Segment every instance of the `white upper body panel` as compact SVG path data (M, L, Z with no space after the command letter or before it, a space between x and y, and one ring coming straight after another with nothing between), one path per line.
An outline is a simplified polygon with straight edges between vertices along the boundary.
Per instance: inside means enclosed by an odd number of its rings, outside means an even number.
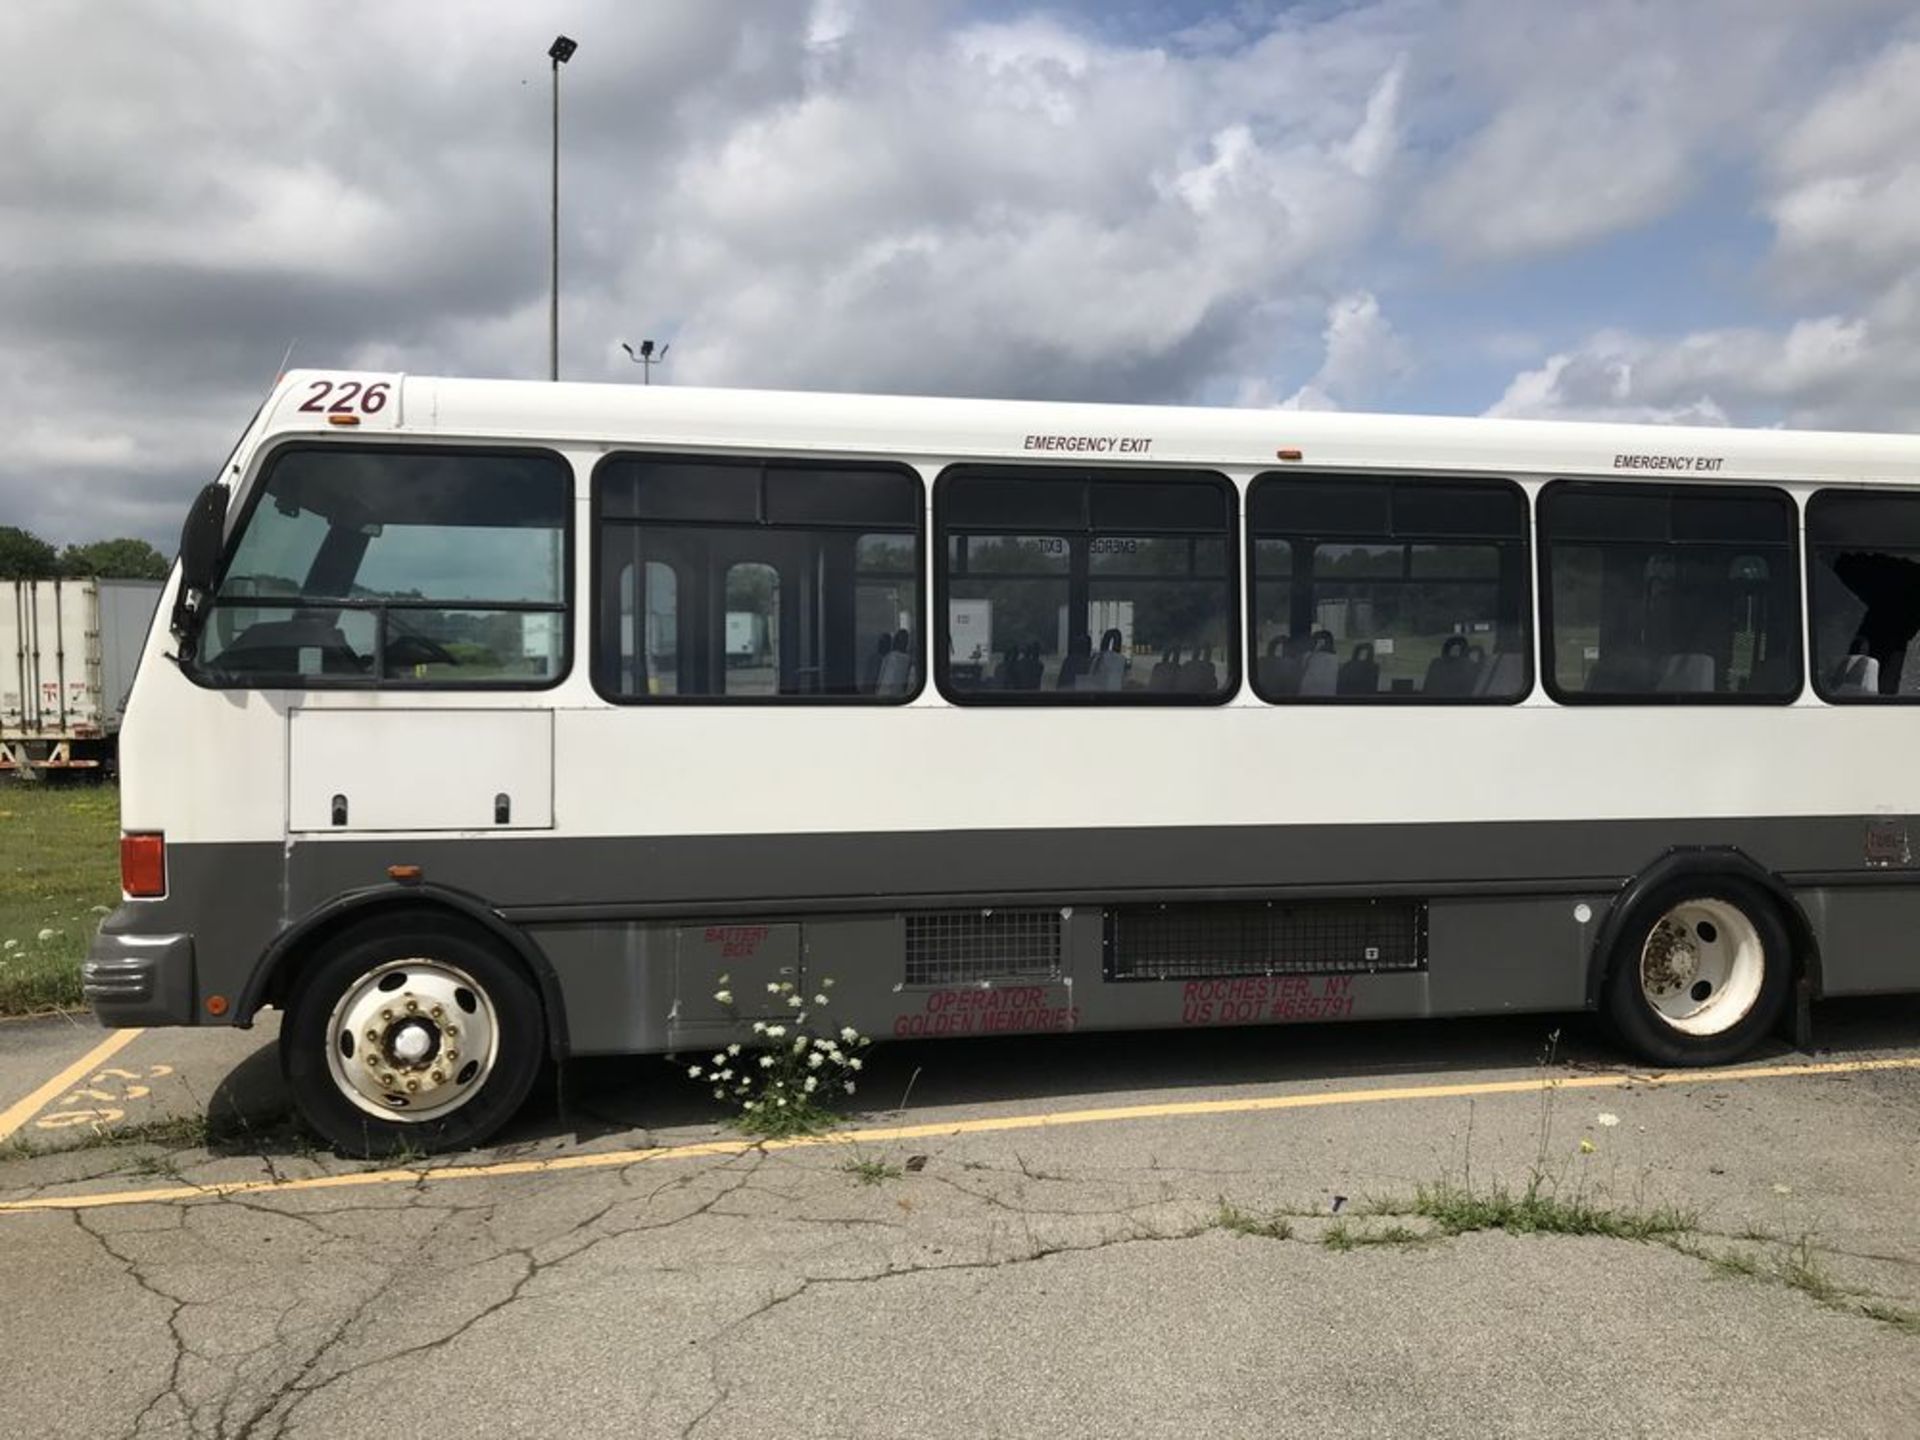
M957 460L1207 467L1236 480L1289 467L1512 475L1532 493L1554 476L1781 483L1800 498L1822 485L1920 484L1920 437L1872 435L736 391L299 371L283 378L243 439L225 476L240 503L272 446L293 436L535 443L561 452L576 473L572 667L543 692L219 691L194 685L168 657L172 585L163 598L124 730L123 823L185 841L288 841L290 732L296 712L550 711L552 807L514 808L520 844L544 835L644 835L1882 813L1920 813L1920 770L1868 761L1909 752L1916 710L1825 706L1809 693L1790 706L1555 706L1538 687L1518 706L1274 707L1242 691L1219 708L952 707L929 684L911 706L613 706L593 691L586 655L593 605L588 474L603 453L630 447L887 456L914 465L927 481ZM487 732L483 749L521 765L532 744ZM455 725L426 772L444 779L461 758ZM408 772L387 755L366 779L380 785ZM351 736L329 729L327 753L351 759ZM403 719L391 733L433 734L431 724ZM301 840L332 834L303 812Z
M1241 468L1365 468L1520 475L1793 480L1821 483L1920 481L1920 436L1376 415L1336 412L1110 405L445 378L298 370L278 384L246 449L288 433L394 434L585 444L607 449L636 446L800 450L931 460L983 459ZM1300 450L1299 459L1280 462L1281 450ZM371 414L364 409L370 391L379 398ZM338 396L354 385L343 412Z

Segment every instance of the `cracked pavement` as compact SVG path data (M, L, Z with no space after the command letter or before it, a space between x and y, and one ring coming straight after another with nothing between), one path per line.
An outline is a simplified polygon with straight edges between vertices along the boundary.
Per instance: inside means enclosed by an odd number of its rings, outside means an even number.
M1920 1407L1920 1069L1857 1069L1793 1076L1345 1103L1347 1091L1631 1073L1577 1025L1543 1059L1547 1020L934 1043L877 1050L863 1091L909 1103L859 1120L939 1125L1164 1102L1325 1093L1337 1102L1314 1108L1156 1116L665 1157L644 1151L726 1137L696 1091L657 1060L577 1064L497 1148L338 1189L300 1184L373 1169L312 1150L274 1112L270 1063L229 1054L182 1093L246 1098L246 1123L215 1119L212 1146L102 1145L0 1160L0 1202L267 1179L297 1183L221 1196L0 1214L0 1366L9 1432L48 1437L313 1437L395 1430L482 1436L596 1436L1911 1435ZM1537 1173L1556 1202L1610 1216L1685 1211L1679 1231L1650 1240L1451 1228L1446 1212L1414 1203L1424 1187L1519 1190ZM1818 1062L1920 1058L1920 1000L1824 1009ZM591 1169L501 1172L489 1163L598 1156ZM463 1179L435 1174L448 1163L484 1167Z

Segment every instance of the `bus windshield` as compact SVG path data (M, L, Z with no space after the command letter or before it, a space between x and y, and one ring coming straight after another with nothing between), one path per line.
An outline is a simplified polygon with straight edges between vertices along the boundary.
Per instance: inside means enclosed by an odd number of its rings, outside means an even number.
M565 661L565 577L571 476L564 462L549 454L416 452L327 446L283 450L270 464L217 588L196 671L215 684L546 684L559 679Z

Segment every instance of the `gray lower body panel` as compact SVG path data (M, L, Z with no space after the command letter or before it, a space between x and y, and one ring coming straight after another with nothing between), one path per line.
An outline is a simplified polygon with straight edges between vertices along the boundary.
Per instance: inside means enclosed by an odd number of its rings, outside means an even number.
M244 995L261 956L286 927L344 893L389 887L388 866L419 865L427 882L473 895L527 935L551 964L565 1003L569 1044L576 1053L643 1051L704 1044L738 1024L710 1003L718 974L838 978L845 1021L882 1036L1558 1010L1584 1006L1594 931L1624 882L1674 846L1735 847L1803 894L1828 994L1920 989L1920 870L1870 866L1863 817L1794 818L1030 830L679 837L363 838L169 848L170 896L126 903L102 926L106 937L191 937L190 962L156 968L150 993L138 990L126 941L102 950L98 1003L108 1023L190 1023L205 1018L204 997ZM1375 974L1348 960L1263 976L1241 959L1211 978L1190 967L1181 979L1105 980L1106 907L1139 903L1334 899L1390 896L1422 906L1426 943L1418 968ZM915 949L939 927L906 930L909 913L1048 907L1065 917L945 958ZM1027 946L1036 934L1056 937L1058 966L1023 951L995 972L992 945Z

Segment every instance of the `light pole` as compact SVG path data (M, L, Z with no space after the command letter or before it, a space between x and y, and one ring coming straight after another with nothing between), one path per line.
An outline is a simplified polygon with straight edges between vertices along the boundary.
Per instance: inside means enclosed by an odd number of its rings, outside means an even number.
M649 338L641 342L638 353L626 342L621 342L621 347L633 362L643 367L643 384L650 384L651 369L654 365L662 362L670 347L670 343L661 345L656 354L654 342Z
M558 379L559 285L559 73L561 65L569 61L577 49L577 42L563 35L555 38L548 52L552 65L552 166L551 247L551 289L549 339L550 363L550 382Z

